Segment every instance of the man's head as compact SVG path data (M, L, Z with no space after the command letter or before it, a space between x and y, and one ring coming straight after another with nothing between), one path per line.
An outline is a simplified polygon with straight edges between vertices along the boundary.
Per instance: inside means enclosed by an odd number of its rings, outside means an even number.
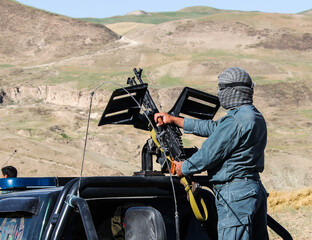
M11 166L7 166L2 168L2 172L3 178L12 178L17 177L17 169L15 167Z
M253 84L251 79L248 73L244 69L237 67L232 67L227 69L218 76L218 81L219 89L218 94L220 105L226 109L228 109L236 107L247 104L253 104Z

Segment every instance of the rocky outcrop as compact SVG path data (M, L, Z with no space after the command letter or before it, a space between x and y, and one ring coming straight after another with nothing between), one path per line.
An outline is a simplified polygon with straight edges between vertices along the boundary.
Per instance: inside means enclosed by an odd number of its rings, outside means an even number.
M2 88L0 91L0 103L7 103L11 102L15 103L32 102L44 102L59 105L64 105L78 107L85 107L89 106L90 100L90 92L74 90L62 88L58 86L40 86L36 87L22 86L7 88ZM102 91L98 91L93 97L93 104L100 107L104 106L107 101L108 97L110 97L110 93L106 94Z

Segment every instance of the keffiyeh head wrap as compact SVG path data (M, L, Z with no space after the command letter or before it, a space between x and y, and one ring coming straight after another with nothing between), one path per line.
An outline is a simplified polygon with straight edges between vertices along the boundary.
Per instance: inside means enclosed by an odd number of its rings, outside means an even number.
M228 109L240 106L240 105L251 104L253 103L253 84L251 79L248 73L244 69L237 67L233 67L227 69L218 76L218 80L219 88L218 95L220 104L223 108Z

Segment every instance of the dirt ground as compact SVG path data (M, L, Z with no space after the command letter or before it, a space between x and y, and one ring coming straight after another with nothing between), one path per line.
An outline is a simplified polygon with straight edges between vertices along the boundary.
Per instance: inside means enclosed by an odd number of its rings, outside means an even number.
M312 234L309 225L311 221L312 143L311 129L312 123L312 85L311 16L279 14L232 12L206 16L199 19L183 19L159 24L119 23L105 26L93 24L26 7L10 0L0 0L1 17L0 29L0 77L0 162L15 165L21 177L47 176L80 176L86 132L91 91L103 81L114 81L124 86L127 78L133 76L132 69L137 66L144 69L143 80L147 82L152 96L161 111L169 111L185 85L216 95L218 74L229 66L241 66L249 72L256 84L254 102L266 119L268 128L268 142L266 150L266 165L261 177L264 184L270 194L268 204L269 213L289 229L295 239L312 239ZM118 86L106 84L94 94L92 111L82 176L119 175L131 175L141 167L141 149L150 135L130 126L96 126L112 92ZM183 134L184 145L200 147L204 139ZM226 111L220 110L216 117L224 115ZM270 233L271 239L278 239L274 234Z

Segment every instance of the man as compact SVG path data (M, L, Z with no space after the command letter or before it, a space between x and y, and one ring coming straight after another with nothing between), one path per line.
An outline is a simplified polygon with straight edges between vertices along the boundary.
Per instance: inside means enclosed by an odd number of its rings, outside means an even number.
M3 178L16 178L17 176L17 169L15 167L11 166L7 166L2 168L2 172Z
M264 151L267 140L267 132L265 120L261 114L253 105L253 83L248 73L242 68L235 67L227 69L219 75L218 80L219 89L218 94L220 105L224 108L229 110L227 115L216 121L208 120L200 120L176 117L170 115L166 113L157 113L154 117L158 126L165 124L175 124L183 129L185 133L191 133L196 135L208 137L204 142L199 150L191 157L183 162L174 162L178 178L207 170L208 176L213 187L218 216L218 239L267 239L267 193L260 180L259 173L263 171L264 167ZM163 121L158 121L160 117Z

